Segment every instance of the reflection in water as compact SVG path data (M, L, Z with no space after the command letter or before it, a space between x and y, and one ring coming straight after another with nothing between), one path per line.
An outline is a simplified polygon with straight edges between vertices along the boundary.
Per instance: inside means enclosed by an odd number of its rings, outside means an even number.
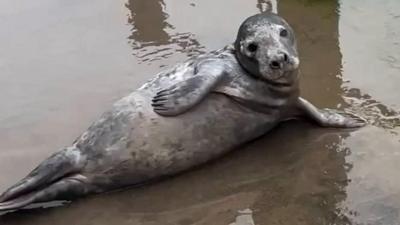
M277 0L257 0L256 8L257 7L259 11L260 12L272 12L277 13Z
M193 36L190 32L170 34L170 32L175 28L167 22L168 15L165 11L166 6L163 0L128 0L126 6L130 11L130 16L127 21L133 26L132 34L129 38L132 42L134 53L140 62L150 62L166 58L177 52L181 52L186 54L189 56L196 55L204 52L204 48Z
M341 55L338 43L338 16L337 11L338 3L334 1L315 1L311 0L301 1L281 0L278 5L279 13L286 18L293 27L296 33L301 63L301 91L303 96L321 107L335 108L344 104L342 96L343 91L341 87L343 82L341 78ZM295 192L300 192L303 196L293 196L293 200L306 206L303 210L301 207L286 210L277 217L288 222L287 224L344 224L348 223L348 219L341 211L339 204L346 199L345 188L348 184L347 173L351 166L345 163L345 157L349 151L342 142L350 135L346 132L329 134L324 131L320 131L319 135L315 135L316 140L310 143L315 151L313 156L309 155L309 160L303 169L310 177L303 177L310 184L304 184L303 188L297 186ZM313 167L314 161L329 161L329 164L319 167ZM293 218L286 218L289 214ZM298 221L304 221L304 223L298 223ZM297 147L303 148L302 144Z
M321 107L335 108L344 103L342 97L343 91L341 87L343 82L341 78L341 72L342 66L340 49L338 45L338 19L337 9L338 5L337 1L294 0L296 1L284 0L279 2L279 13L283 15L295 29L298 46L301 62L300 66L301 78L301 95Z
M252 214L253 214L252 210L248 209L243 209L245 210L240 210L238 211L238 215L235 220L235 222L230 224L231 225L255 225Z
M265 12L272 11L273 7L271 0L257 0L257 5L256 5L260 12Z
M165 20L169 17L164 11L165 5L163 0L153 0L147 1L133 0L129 0L126 6L131 12L131 16L128 18L128 22L134 26L133 34L128 38L134 40L138 42L132 44L150 43L154 45L164 45L169 43L170 36L166 31L167 28L174 28Z

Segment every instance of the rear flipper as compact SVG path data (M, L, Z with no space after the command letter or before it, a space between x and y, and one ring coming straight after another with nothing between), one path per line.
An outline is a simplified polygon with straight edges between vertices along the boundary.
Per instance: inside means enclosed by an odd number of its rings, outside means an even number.
M88 193L89 189L84 181L85 177L78 175L68 177L64 178L42 189L30 192L29 194L22 195L5 202L0 203L0 211L13 210L19 209L32 203L37 203L55 200L68 200Z
M15 205L17 201L19 205L26 202L30 203L34 200L38 198L37 194L42 190L44 190L56 184L56 181L62 181L67 178L62 177L71 177L79 172L83 164L83 158L77 148L71 147L54 154L43 162L26 177L3 193L0 197L0 210L11 203Z

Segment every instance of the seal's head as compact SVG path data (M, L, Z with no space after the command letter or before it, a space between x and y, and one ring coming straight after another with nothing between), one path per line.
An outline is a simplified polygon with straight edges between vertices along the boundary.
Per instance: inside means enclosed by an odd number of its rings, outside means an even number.
M262 79L275 83L287 83L292 81L298 73L292 73L299 67L299 61L294 33L292 29L286 21L277 15L270 12L264 12L247 18L240 26L235 44L236 54L239 62L243 68L253 75Z

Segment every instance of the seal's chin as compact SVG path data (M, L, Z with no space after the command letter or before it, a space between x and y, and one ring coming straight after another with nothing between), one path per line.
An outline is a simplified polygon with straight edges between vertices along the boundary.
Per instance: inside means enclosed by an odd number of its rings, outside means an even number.
M285 71L283 70L271 70L268 72L261 73L261 76L265 81L275 83L279 81L284 79L285 75Z
M288 84L292 82L297 73L293 73L298 69L298 63L294 64L289 63L278 69L264 68L264 70L259 72L259 74L260 78L268 82L275 84Z

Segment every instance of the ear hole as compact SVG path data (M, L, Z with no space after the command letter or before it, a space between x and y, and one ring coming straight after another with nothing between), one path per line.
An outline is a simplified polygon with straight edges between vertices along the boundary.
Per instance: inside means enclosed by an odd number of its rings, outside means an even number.
M257 51L258 47L258 45L254 43L250 43L247 47L248 50L253 53Z

